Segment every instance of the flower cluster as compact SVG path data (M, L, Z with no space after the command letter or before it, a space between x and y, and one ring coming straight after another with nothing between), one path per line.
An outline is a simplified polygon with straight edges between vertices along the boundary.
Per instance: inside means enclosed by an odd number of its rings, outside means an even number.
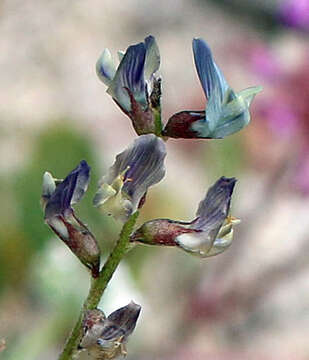
M236 93L227 83L221 71L213 59L211 51L204 40L198 38L193 40L193 49L194 59L198 75L208 103L204 111L182 111L175 114L169 119L161 134L168 137L177 138L199 138L216 139L225 137L239 131L249 123L250 119L249 107L255 95L260 91L262 87L251 87ZM129 47L125 53L120 52L120 63L117 70L108 48L104 50L97 63L97 72L100 78L108 87L107 91L124 112L130 117L137 134L154 133L159 135L162 128L160 102L161 93L160 81L155 75L159 68L160 62L160 55L154 37L150 36L141 43Z
M120 153L106 175L100 180L98 189L93 201L94 206L124 223L128 220L130 216L143 206L149 187L158 183L165 175L164 160L166 156L166 147L163 139L170 137L177 138L203 138L212 139L223 138L240 130L250 122L249 106L256 93L260 91L260 87L251 87L236 93L228 84L215 61L207 44L201 39L193 39L193 54L198 76L208 102L204 111L182 111L174 114L162 128L160 101L161 96L160 79L156 74L160 65L159 49L153 36L148 36L143 42L129 46L125 53L119 52L120 65L116 66L108 49L104 50L96 65L98 77L108 86L107 91L123 111L131 118L134 128L139 136L127 149ZM190 253L203 257L215 255L225 250L231 243L233 232L233 225L239 221L229 215L230 203L236 179L221 177L208 191L205 198L200 204L195 219L188 223L165 219L156 219L147 222L132 234L131 241L147 244L176 246ZM80 201L88 186L90 167L83 161L62 181L55 180L49 173L45 173L42 196L46 222L51 228L70 248L82 262L96 274L99 270L100 252L95 238L88 229L75 215L72 205Z
M248 88L237 93L227 83L221 71L213 59L210 49L202 39L193 39L193 54L198 75L207 100L207 107L201 111L182 111L175 114L169 119L164 127L161 120L161 79L156 75L160 64L160 55L154 36L149 36L142 42L128 47L125 53L119 52L120 65L116 67L109 51L105 48L96 65L98 76L108 87L107 91L125 114L129 116L138 137L128 148L116 156L115 162L99 182L97 191L92 204L105 214L112 216L126 226L132 217L145 204L148 189L162 180L165 174L164 162L166 155L165 140L169 138L197 138L214 139L223 138L244 128L250 121L249 106L255 94L260 91L260 87ZM226 250L231 244L233 237L233 226L240 221L230 215L230 205L236 179L222 176L208 190L204 199L200 202L194 220L187 222L165 219L150 220L135 230L131 230L127 237L127 243L173 246L202 258L216 255ZM81 200L88 187L90 168L85 160L81 162L64 180L54 179L50 173L45 173L43 179L42 205L45 215L45 221L56 234L91 271L93 277L100 276L104 270L100 271L100 251L95 237L76 215L72 206ZM134 329L141 306L131 303L125 307L117 310L107 317L98 309L87 311L83 323L83 335L80 345L80 349L87 349L94 359L114 359L126 355L125 342Z
M226 137L244 128L250 121L249 107L253 98L262 89L258 87L251 87L237 93L228 84L215 61L207 44L201 38L193 39L193 54L198 76L207 100L207 105L203 111L182 111L172 115L164 127L161 118L160 100L161 96L160 78L156 75L160 65L159 49L153 36L148 36L143 42L129 46L127 50L118 54L120 63L116 66L108 49L104 50L96 65L97 73L102 82L108 86L107 92L130 119L139 138L126 150L117 156L114 164L100 182L98 191L94 199L94 205L106 213L122 221L126 221L131 214L143 205L148 187L160 181L164 175L163 163L166 153L165 145L162 139L175 138L194 138L217 139ZM205 198L200 204L195 219L189 223L165 219L155 219L147 222L132 234L131 241L150 245L159 245L176 246L194 255L206 257L215 255L225 250L231 243L233 236L233 226L240 221L229 215L231 199L236 179L221 177L208 191Z

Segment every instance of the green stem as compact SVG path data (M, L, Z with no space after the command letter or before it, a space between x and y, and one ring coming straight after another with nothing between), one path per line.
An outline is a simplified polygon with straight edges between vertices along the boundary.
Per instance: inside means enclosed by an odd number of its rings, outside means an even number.
M90 290L81 310L79 317L75 326L73 329L71 334L66 343L65 348L57 360L71 360L77 352L82 335L82 322L85 311L93 309L97 307L106 288L120 262L123 258L129 248L129 238L132 233L134 227L138 216L138 210L129 219L124 225L121 232L117 243L101 270L98 278L92 278Z
M158 109L153 109L154 117L155 131L155 135L160 136L162 136L162 129L163 129L161 117L161 111Z

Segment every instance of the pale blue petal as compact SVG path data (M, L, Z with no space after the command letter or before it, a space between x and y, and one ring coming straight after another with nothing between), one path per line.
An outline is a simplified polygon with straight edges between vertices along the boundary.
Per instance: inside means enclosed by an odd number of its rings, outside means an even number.
M212 134L212 138L223 138L227 136L231 135L243 129L250 121L250 114L249 110L246 108L239 113L234 114L227 117L222 116L224 117L221 118L226 120L224 121L223 121L217 126L215 130Z
M160 56L159 49L153 36L148 36L145 40L146 52L146 56L144 74L146 80L148 81L152 78L154 73L159 69L160 63Z
M206 138L223 138L237 132L247 125L250 121L250 116L249 107L252 100L257 93L261 91L261 87L254 87L246 89L236 94L228 85L222 73L214 61L210 50L206 42L201 39L193 39L193 46L194 58L197 71L206 96L208 100L205 113L205 119L194 122L190 128L197 133L197 137Z
M254 99L255 95L262 91L262 87L260 86L253 86L255 87L250 87L240 91L241 92L237 93L237 96L245 100L247 107L249 108L253 99Z
M195 38L197 39L193 39L193 49L195 65L197 70L198 75L206 96L209 99L214 90L218 93L218 102L222 102L224 98L224 95L228 88L228 85L222 73L218 67L215 63L212 57L211 51L205 41L199 38Z
M206 111L206 119L211 123L214 118L217 126L213 129L211 133L211 137L216 138L222 138L235 133L239 131L247 125L250 121L250 116L249 107L251 102L256 94L261 91L261 87L252 87L241 91L237 94L233 93L233 100L229 101L229 102L222 105L221 109L217 109L214 112L212 107L208 105Z
M98 60L96 64L96 70L97 74L100 79L105 85L109 86L115 75L116 71L116 67L113 60L110 52L108 49L104 49L103 53L102 54Z
M192 129L198 133L200 137L211 138L223 138L239 131L245 127L250 121L250 116L249 107L251 102L256 94L261 91L261 87L253 87L243 90L236 94L230 88L226 93L226 98L219 108L216 101L211 97L206 108L206 119L198 121L192 125Z
M117 53L119 61L120 62L121 62L125 54L125 52L121 50L120 49Z
M220 89L216 86L215 86L207 104L206 109L206 118L205 118L208 125L209 133L211 136L215 132L218 125L222 119L222 109L224 105L224 101L221 101L221 94ZM224 100L228 98L234 98L235 94L232 89L228 88L224 95Z
M139 44L130 46L127 50L120 64L117 69L115 76L107 91L125 110L130 111L131 107L130 99L126 88L131 91L136 101L145 106L147 103L145 92L144 67L145 63L146 51L144 43L139 43Z
M47 200L51 197L54 192L56 188L56 185L55 180L49 172L45 172L43 176L42 196L45 200Z

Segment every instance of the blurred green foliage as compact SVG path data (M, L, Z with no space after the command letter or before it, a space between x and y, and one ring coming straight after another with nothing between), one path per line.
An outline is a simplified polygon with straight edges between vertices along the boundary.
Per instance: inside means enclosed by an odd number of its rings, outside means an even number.
M115 241L120 230L120 225L112 219L101 214L97 209L92 206L92 200L97 188L98 179L104 172L102 165L104 161L104 154L98 154L94 148L89 137L77 129L67 120L63 119L55 122L41 132L33 135L31 160L27 163L16 173L0 179L0 193L4 205L1 210L1 221L3 225L0 229L0 293L5 287L12 287L16 290L23 288L29 279L27 277L33 259L46 248L50 241L59 241L44 223L40 201L43 173L48 170L55 178L63 178L84 158L91 167L91 180L88 191L81 203L76 205L76 211L78 215L90 228L98 239L102 252L103 259L107 256ZM142 247L137 247L126 260L134 278L138 280L143 263L147 260L149 251Z
M245 148L242 141L242 133L229 137L228 137L222 141L215 141L209 142L205 148L204 155L201 163L205 165L205 169L209 177L209 172L214 181L219 177L223 175L228 177L232 177L242 172L245 167L246 163L245 153Z
M82 133L65 120L59 120L33 138L31 161L15 174L8 178L1 179L1 193L4 206L1 211L2 219L5 225L0 228L0 289L2 289L5 281L6 285L14 284L14 287L22 284L27 267L35 254L43 249L53 235L48 227L44 224L42 211L40 205L40 199L43 173L48 170L57 178L63 178L79 163L81 159L85 159L91 166L91 181L90 188L80 206L76 206L80 217L93 229L105 228L104 237L109 236L111 227L101 214L92 206L92 200L96 187L102 162L102 153L98 158L88 136ZM98 239L102 244L102 239L98 235Z

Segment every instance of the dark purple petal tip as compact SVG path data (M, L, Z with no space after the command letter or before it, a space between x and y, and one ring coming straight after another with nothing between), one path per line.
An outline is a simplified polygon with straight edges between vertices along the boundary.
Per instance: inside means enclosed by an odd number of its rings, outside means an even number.
M122 61L123 65L123 72L122 77L123 83L123 87L127 87L129 89L133 92L140 91L144 91L144 86L145 86L143 78L144 65L146 53L146 51L144 43L138 43L140 44L133 45L128 48L124 57Z
M219 178L213 186L211 186L207 192L206 197L200 203L197 212L197 219L193 227L198 230L202 230L206 228L220 228L223 222L227 216L229 212L231 199L235 184L237 180L234 178L228 178L224 177Z
M90 172L90 168L85 160L82 160L78 166L70 172L66 178L57 186L54 192L49 199L46 205L45 212L45 218L47 218L58 215L65 215L65 212L71 209L71 205L76 203L81 200L82 197L87 189L89 181Z

